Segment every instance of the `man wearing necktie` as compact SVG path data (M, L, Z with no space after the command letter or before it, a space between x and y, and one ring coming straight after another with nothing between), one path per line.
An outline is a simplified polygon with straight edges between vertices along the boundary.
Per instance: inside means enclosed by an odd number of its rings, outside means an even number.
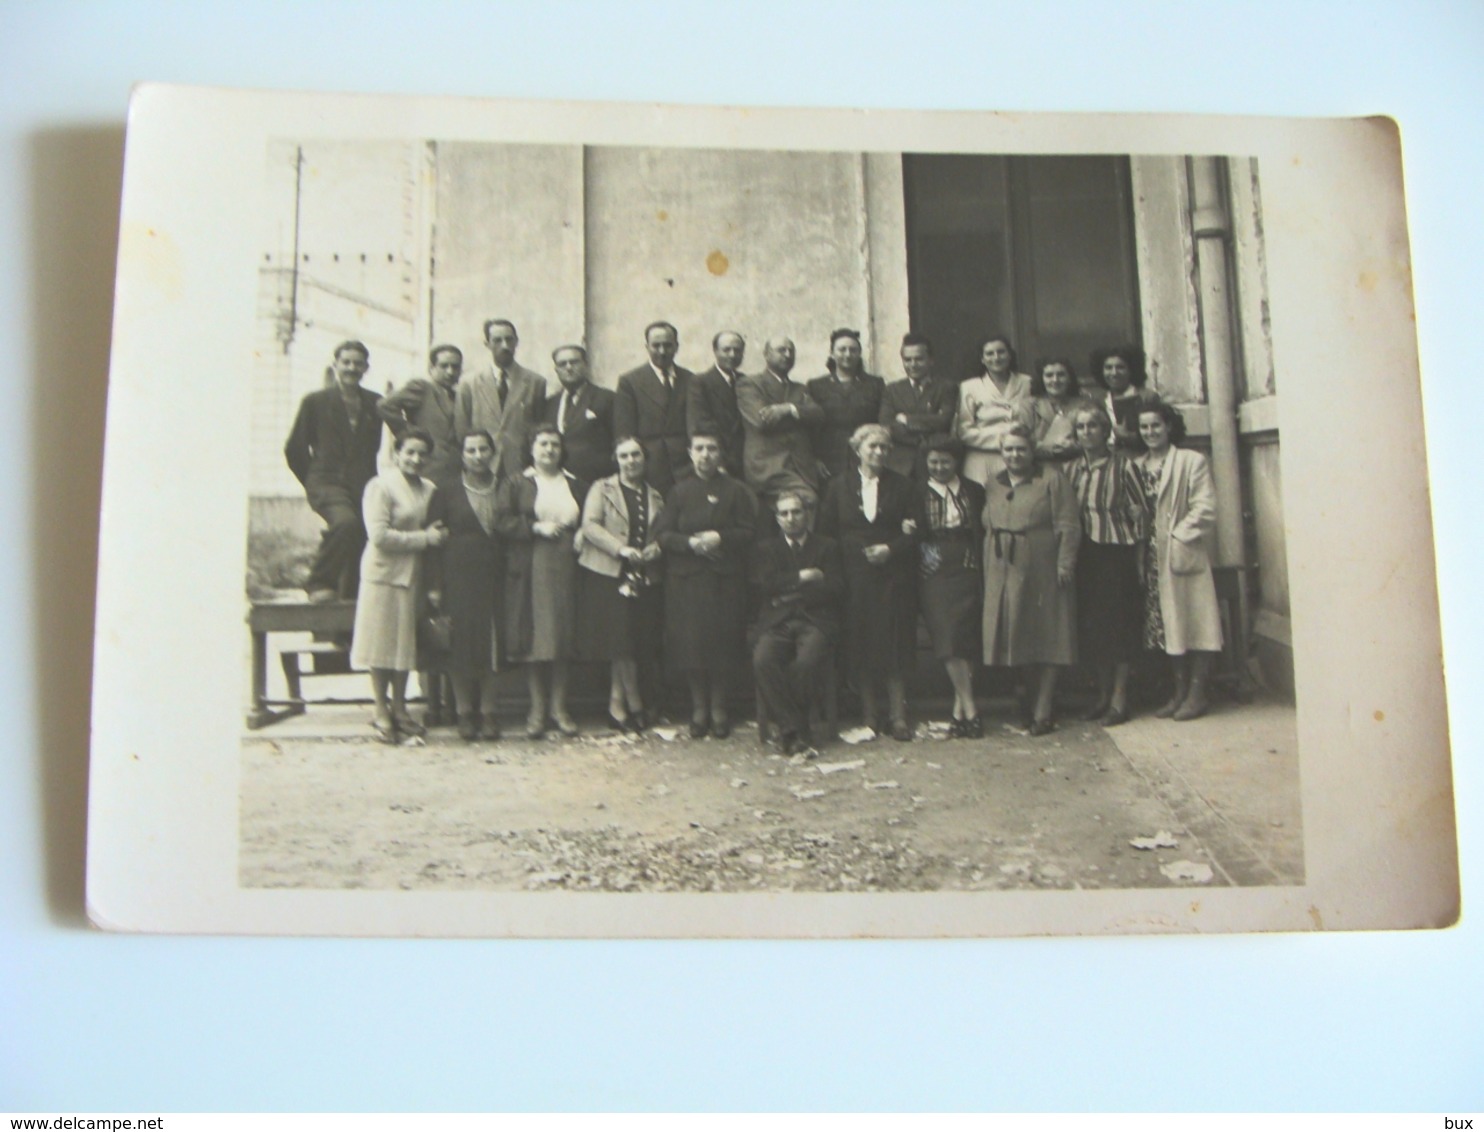
M770 339L763 348L767 368L759 374L745 376L737 382L737 403L744 427L744 465L747 484L757 493L771 513L775 499L784 491L800 491L811 503L816 499L821 478L820 465L813 451L810 430L824 420L824 410L809 396L805 387L788 379L795 360L795 345L787 338Z
M737 386L745 353L745 338L735 331L722 331L713 337L712 346L716 364L691 381L687 407L687 431L691 437L699 433L717 437L722 447L722 466L729 475L739 479L743 477L744 426L737 405Z
M817 697L819 680L831 659L840 624L839 609L844 584L839 549L834 539L808 531L808 505L802 492L786 489L777 496L775 512L779 533L762 539L754 553L752 579L759 605L758 634L753 654L755 687L770 718L776 721L784 754L813 749L809 726L810 707Z
M937 434L950 433L957 406L958 390L956 384L933 377L934 360L931 342L923 334L909 333L902 339L901 356L905 378L888 384L882 399L880 423L890 430L893 447L887 457L887 468L923 481L926 477L924 441Z
M644 329L648 362L622 375L617 384L614 406L614 438L631 436L639 440L646 455L646 480L664 495L676 480L686 478L691 472L686 414L689 389L695 375L674 363L679 342L677 329L668 322L656 321Z
M583 481L592 484L615 472L613 422L614 393L591 384L587 350L579 345L563 345L552 353L553 362L561 387L561 391L546 399L543 420L555 426L562 436L564 452L563 467Z
M433 438L434 450L421 473L424 478L441 485L458 478L461 470L461 447L456 418L456 397L463 361L462 353L455 345L441 344L430 350L428 378L414 377L398 390L381 399L378 405L378 413L398 439L410 428L421 428Z
M527 462L532 429L539 423L544 408L546 384L544 378L514 362L519 339L514 324L504 319L488 319L484 325L484 338L492 357L492 364L478 374L459 383L456 407L456 420L459 436L482 428L494 438L497 451L495 466L500 474L507 476L519 475Z

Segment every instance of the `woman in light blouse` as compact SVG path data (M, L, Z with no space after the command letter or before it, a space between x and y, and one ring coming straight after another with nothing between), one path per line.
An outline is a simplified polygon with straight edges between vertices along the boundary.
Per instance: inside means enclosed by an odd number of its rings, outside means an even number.
M981 347L982 373L961 383L956 421L956 434L966 448L962 471L971 479L984 486L1003 466L999 451L1000 440L1007 426L1018 421L1024 422L1032 392L1032 382L1028 375L1016 372L1017 358L1011 342L1002 335L994 335L985 340Z
M1080 659L1094 669L1099 697L1086 718L1110 727L1125 722L1129 716L1127 688L1131 663L1141 645L1141 623L1143 611L1142 556L1148 529L1148 510L1141 478L1131 458L1111 447L1112 423L1101 405L1087 403L1073 413L1073 424L1081 455L1070 466L1072 483L1079 502L1083 534L1077 565L1078 642Z
M508 657L527 664L530 705L526 735L535 740L545 736L550 718L565 737L578 735L566 705L568 662L576 656L576 562L575 539L587 486L562 468L563 441L555 427L545 426L536 429L530 444L531 464L521 475L503 480L497 493L495 527L506 548L505 621Z

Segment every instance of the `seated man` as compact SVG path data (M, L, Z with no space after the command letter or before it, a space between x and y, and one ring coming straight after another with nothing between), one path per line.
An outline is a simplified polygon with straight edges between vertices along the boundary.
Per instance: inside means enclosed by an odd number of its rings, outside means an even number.
M778 727L784 754L810 749L809 712L821 676L831 661L832 647L840 628L839 602L844 588L839 548L833 539L807 531L806 498L798 491L786 490L779 494L774 507L780 533L766 537L755 547L752 574L759 601L758 635L752 656L757 694Z

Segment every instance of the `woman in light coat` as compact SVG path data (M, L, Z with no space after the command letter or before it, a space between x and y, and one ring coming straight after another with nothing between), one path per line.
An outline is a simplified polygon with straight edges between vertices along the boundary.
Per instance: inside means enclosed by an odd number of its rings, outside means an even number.
M582 659L611 662L609 722L613 730L641 733L647 724L639 670L640 661L654 663L660 654L663 611L659 586L658 561L662 552L653 531L663 508L663 497L645 482L645 453L638 439L625 436L613 448L620 473L596 481L586 496L581 525L579 622L584 631L578 647Z
M363 517L369 537L361 561L361 584L356 607L351 650L351 665L369 670L375 706L372 726L381 741L394 744L405 738L419 738L426 732L406 712L405 697L408 675L417 663L417 619L423 552L443 545L449 530L441 521L424 528L434 485L419 475L433 451L433 440L426 431L410 427L394 443L394 467L368 482L363 497Z
M1206 458L1200 453L1174 446L1185 436L1184 420L1174 406L1155 401L1143 407L1138 416L1139 435L1147 450L1136 462L1153 518L1146 571L1145 644L1172 657L1174 687L1171 699L1154 714L1183 721L1203 716L1208 707L1207 686L1212 654L1221 651L1223 640L1211 562L1211 542L1216 516L1215 495Z

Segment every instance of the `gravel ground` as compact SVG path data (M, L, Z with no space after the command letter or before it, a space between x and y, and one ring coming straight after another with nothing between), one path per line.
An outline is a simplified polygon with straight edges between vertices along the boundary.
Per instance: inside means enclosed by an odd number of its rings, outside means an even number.
M251 732L242 746L239 879L244 886L331 889L665 892L862 891L1142 888L1174 885L1291 883L1301 878L1296 760L1262 810L1283 816L1251 818L1239 859L1222 861L1222 830L1150 773L1147 754L1130 759L1095 725L1072 724L1036 740L1002 725L991 726L986 739L832 744L816 760L786 759L745 727L725 741L618 737L598 730L575 741L464 743L448 731L435 731L425 746L384 747L368 742L355 724L326 737ZM1261 868L1246 860L1265 827L1282 846L1255 849ZM1155 847L1134 848L1135 839L1151 839Z

